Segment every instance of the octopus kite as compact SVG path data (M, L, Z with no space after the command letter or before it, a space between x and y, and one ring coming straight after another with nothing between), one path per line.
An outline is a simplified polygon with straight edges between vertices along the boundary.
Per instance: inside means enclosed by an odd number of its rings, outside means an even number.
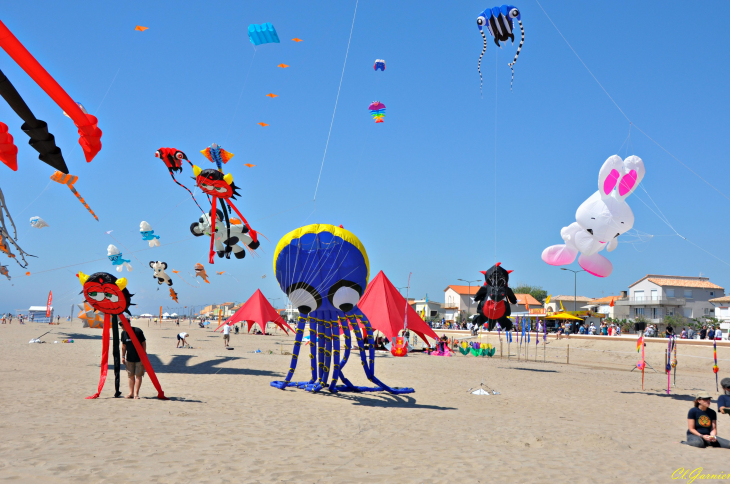
M131 340L152 383L158 392L158 399L167 400L146 353L129 322L123 313L131 314L129 310L132 295L126 287L128 281L124 278L118 279L111 274L100 272L89 275L80 272L76 275L83 287L83 294L88 304L95 310L104 314L104 319L102 339L103 347L102 351L100 379L97 392L86 399L95 399L99 397L105 383L108 369L109 332L110 326L113 334L113 350L115 381L115 398L120 397L119 384L120 355L118 326L120 321Z
M26 268L28 264L24 256L36 257L24 251L16 242L17 236L17 229L7 207L2 190L0 190L0 251L17 262L22 268ZM13 229L14 236L11 238L5 222L4 214L6 215ZM22 260L22 264L17 258L16 255L12 252L11 245L14 246Z
M482 89L483 81L481 70L481 61L487 47L487 39L482 28L486 27L491 35L496 46L502 48L500 41L506 42L509 37L514 44L514 20L516 19L519 25L521 32L521 39L514 58L512 62L508 64L512 72L511 89L514 78L514 71L513 67L517 60L524 42L524 31L520 12L516 7L509 5L503 5L500 7L495 7L487 9L480 14L477 19L477 24L484 41L483 49L479 58L478 67L480 78L480 90Z
M284 380L270 382L271 387L282 389L294 387L316 393L326 389L333 394L342 391L364 392L386 391L392 394L414 393L412 388L389 387L374 375L375 354L372 324L357 306L368 284L369 274L369 261L364 246L356 236L344 228L323 224L316 224L299 228L285 235L278 243L274 255L274 269L278 283L300 315L289 369ZM351 354L352 339L351 326L359 347L360 360L368 380L377 386L373 387L356 386L345 377L343 370ZM308 381L292 382L307 324L309 328L310 352L309 358L311 377ZM344 336L345 348L341 351L341 330ZM361 324L364 328L364 335L360 329ZM337 385L339 379L344 385ZM328 380L332 371L332 381Z
M369 110L372 116L376 123L383 123L384 121L386 106L382 103L378 101L373 101L369 106Z

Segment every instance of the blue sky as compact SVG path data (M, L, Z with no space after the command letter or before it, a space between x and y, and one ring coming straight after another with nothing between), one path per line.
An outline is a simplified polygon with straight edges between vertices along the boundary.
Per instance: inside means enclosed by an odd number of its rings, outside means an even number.
M101 219L97 223L63 185L46 186L53 169L38 161L14 113L0 102L0 120L7 123L20 151L18 173L0 165L0 184L19 229L19 244L32 255L29 278L10 260L12 284L0 279L0 312L44 304L49 289L62 316L81 299L75 272L111 271L105 248L114 242L135 267L127 276L137 312L247 299L258 287L280 307L284 299L273 275L271 258L280 236L307 223L341 224L359 237L369 253L372 276L382 269L397 287L413 272L411 296L443 300L443 289L459 279L475 279L497 260L513 271L512 281L541 285L554 294L573 292L573 275L540 261L543 248L561 242L559 230L574 221L575 208L596 190L597 171L609 155L637 154L646 162L645 188L627 199L636 217L635 229L654 238L632 236L609 256L615 270L606 280L580 273L578 292L592 297L615 294L646 274L705 275L724 287L730 287L728 265L678 237L654 212L662 212L678 232L722 260L728 261L726 216L730 202L635 129L629 134L629 123L584 68L534 1L519 5L527 36L515 73L514 91L510 93L510 63L517 45L497 49L491 41L483 60L484 98L480 97L477 61L482 48L475 17L488 5L473 1L360 1L335 118L315 206L314 194L341 75L355 1L303 2L100 2L79 0L71 3L44 1L6 4L2 20L73 97L99 118L103 148L91 164L84 161L74 125L3 51L0 65L39 119L47 121L78 183L76 187ZM693 33L676 17L685 2L595 2L543 0L542 5L584 61L631 120L694 171L727 194L727 77L730 5L716 3L695 18ZM207 240L190 237L189 226L200 214L185 191L173 183L154 151L161 147L177 147L199 164L209 163L197 152L215 142L237 155L227 166L243 193L237 205L257 230L267 237L256 257L205 264L212 283L199 286L190 275L196 262L206 262ZM165 261L195 287L173 275L180 304L158 287L147 264L151 259ZM249 23L273 22L283 42L253 48L245 33ZM150 250L138 233L140 220L150 221L164 246ZM387 104L386 123L375 125L366 108L375 99ZM41 215L51 227L31 230L28 218ZM386 59L386 72L373 72L375 58ZM190 168L177 178L190 185Z

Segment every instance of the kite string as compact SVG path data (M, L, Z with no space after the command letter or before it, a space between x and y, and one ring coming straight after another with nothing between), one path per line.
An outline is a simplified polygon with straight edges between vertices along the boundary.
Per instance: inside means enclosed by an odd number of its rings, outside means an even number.
M688 166L651 137L635 124L631 120L612 97L588 67L552 20L540 3L539 0L535 0L538 5L555 29L584 67L628 122L645 136L652 142L689 171L721 195L728 200L730 200L730 198L716 187Z
M40 198L42 194L46 191L51 184L52 180L51 180L36 198L22 210L16 215L16 217L20 216L23 213Z
M495 48L495 119L494 117L495 125L494 159L494 262L496 265L497 259L497 199L498 201L497 192L497 151L498 129L498 90L497 86L498 74L498 52Z
M672 230L674 231L677 236L688 242L712 257L716 259L726 265L730 266L730 263L720 258L679 233L671 224L663 213L656 204L644 187L640 184L643 190L647 195L660 213L658 214L645 202L641 198L637 196L640 201ZM632 195L636 196L636 192Z
M254 45L254 54L249 65L243 85L242 89L237 102L236 106L234 110L233 116L224 140L225 141L227 140L230 134L231 129L236 117L243 94L246 86L247 80L249 77L250 71L257 52L257 51Z
M318 178L313 199L315 202L318 189L329 143L334 120L335 118L340 92L346 66L352 35L354 28L355 21L359 0L356 0L356 4L350 31L346 53L338 89L337 95L327 139L322 161Z
M76 263L69 265L45 270L31 273L35 275L43 273L50 272L80 265L84 265L89 263L107 260L107 257L98 259ZM161 245L160 247L168 246L189 240L196 237L192 236L190 237L173 242ZM146 248L135 251L128 253L136 253L154 249L152 248Z

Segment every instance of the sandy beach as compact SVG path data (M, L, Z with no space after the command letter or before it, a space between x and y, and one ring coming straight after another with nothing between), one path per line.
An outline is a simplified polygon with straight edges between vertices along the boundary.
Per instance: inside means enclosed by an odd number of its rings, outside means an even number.
M268 382L282 378L289 365L292 336L231 334L232 351L224 350L221 333L169 323L147 326L146 320L133 322L145 331L150 358L169 401L160 401L146 376L139 400L114 399L112 370L99 400L85 400L97 387L101 349L101 330L83 329L79 320L55 326L32 324L0 325L0 370L3 382L0 403L0 478L22 482L295 482L299 483L360 482L669 482L675 470L703 467L703 473L730 472L722 449L697 449L679 444L686 432L686 416L697 389L708 390L716 398L711 346L680 345L676 385L667 396L664 367L665 341L647 344L647 360L659 373L646 372L643 392L639 371L629 372L637 361L636 342L593 339L549 340L544 363L542 346L535 357L534 334L527 361L516 356L518 345L511 344L511 358L485 358L458 355L448 358L414 354L402 359L383 354L376 359L376 375L389 385L414 387L414 395L394 396L383 393L330 395L272 388ZM355 384L368 384L358 360L350 360L345 373ZM730 375L730 347L718 347L720 378ZM177 331L189 331L192 349L175 348ZM483 383L501 395L475 396L467 391ZM730 437L730 418L719 416L719 436ZM29 340L50 329L44 344L28 344ZM307 369L299 367L294 380L307 380ZM126 372L122 370L122 390L126 392ZM495 335L481 339L498 345ZM74 344L61 344L63 338L74 338ZM570 343L570 365L564 359Z

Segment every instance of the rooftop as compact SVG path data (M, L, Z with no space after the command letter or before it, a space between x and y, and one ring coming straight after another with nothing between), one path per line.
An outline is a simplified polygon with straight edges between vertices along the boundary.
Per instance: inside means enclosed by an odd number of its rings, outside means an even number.
M671 286L693 288L716 289L725 289L720 286L710 282L708 277L678 276L648 274L639 280L628 286L632 287L640 282L647 280L660 286Z
M594 300L593 298L583 296L565 295L560 295L551 297L550 302L557 301L567 301L586 302L590 302Z
M709 299L709 302L716 303L721 303L719 304L726 303L730 303L730 296L725 296L723 297Z
M473 285L469 286L465 285L449 285L444 291L451 289L461 295L476 295L477 292L481 285Z
M532 295L528 294L515 294L519 305L525 305L525 300L529 306L542 307L543 305L536 299Z
M596 305L610 304L610 302L615 301L621 298L621 296L606 296L606 297L594 299L589 302Z

